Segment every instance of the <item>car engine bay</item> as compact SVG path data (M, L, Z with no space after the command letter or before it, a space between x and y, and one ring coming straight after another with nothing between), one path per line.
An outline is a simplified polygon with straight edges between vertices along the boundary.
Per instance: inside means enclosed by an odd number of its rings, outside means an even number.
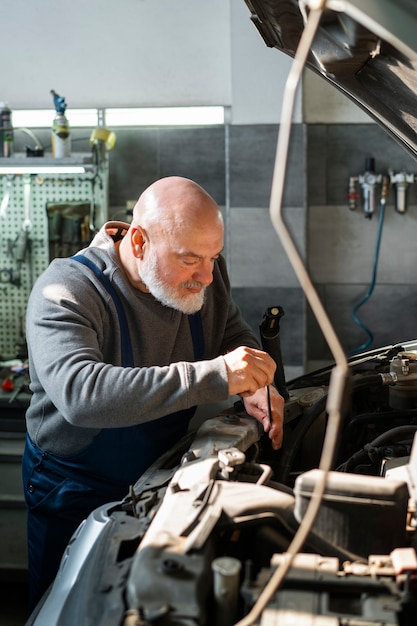
M273 452L257 421L246 414L241 401L205 422L140 478L124 501L97 509L83 524L71 542L47 600L32 618L32 624L72 624L77 620L83 623L132 625L175 625L306 624L363 626L375 624L412 626L417 606L416 513L417 491L417 444L413 443L417 425L417 389L416 385L417 345L410 343L374 351L351 360L352 402L346 406L340 443L315 522L279 589L267 590L274 574L287 559L288 549L303 520L315 486L320 477L315 451L320 450L326 426L326 404L331 367L299 378L288 384L283 449ZM256 615L258 602L264 608Z

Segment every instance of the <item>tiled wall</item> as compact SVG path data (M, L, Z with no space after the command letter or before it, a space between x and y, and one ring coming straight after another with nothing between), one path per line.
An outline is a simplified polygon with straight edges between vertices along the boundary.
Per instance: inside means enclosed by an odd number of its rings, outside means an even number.
M224 212L226 226L225 255L228 263L234 297L240 306L246 318L257 334L266 308L279 304L284 310L280 339L285 366L291 375L295 367L296 373L302 368L305 354L304 337L304 300L295 276L270 221L268 208L278 129L276 125L243 126L195 128L145 128L118 130L114 150L109 153L110 168L109 183L110 218L125 220L131 219L125 208L129 201L135 200L148 185L160 177L171 175L182 175L195 180L213 196ZM289 227L296 233L297 243L304 254L305 247L305 150L304 127L295 126L293 136L293 145L288 166L288 182L285 193ZM90 152L89 139L92 129L72 129L72 152ZM50 131L34 129L46 152L50 154ZM26 143L33 143L25 134L16 133L15 152L22 152Z
M127 200L136 199L145 187L159 177L170 175L186 176L201 184L215 199L223 209L226 223L225 253L228 263L234 297L257 335L265 310L272 305L282 305L285 314L281 324L280 340L285 366L290 376L294 368L302 368L305 351L304 342L304 300L296 278L270 221L268 209L278 130L274 125L234 126L208 128L168 129L161 128L118 131L116 148L110 155L110 202L117 217L121 218ZM289 227L296 233L297 243L304 254L305 246L305 165L304 128L297 125L294 130L287 187L285 193Z
M281 344L285 367L289 372L333 359L319 328L311 313L295 275L269 217L269 202L278 133L277 125L232 126L197 128L150 128L118 130L116 146L110 154L110 194L111 218L126 219L126 202L137 198L146 186L159 177L170 175L182 175L193 179L207 189L223 209L226 221L226 253L234 296L256 333L266 308L273 305L281 305L286 313L281 323ZM353 307L365 296L371 284L379 218L379 208L372 219L366 219L361 209L350 211L347 204L348 177L364 173L366 159L374 156L377 173L386 173L388 169L417 173L417 164L375 124L299 125L293 127L283 204L284 219L306 263L318 293L345 351L349 353L368 341L368 337L352 318ZM409 207L406 214L400 215L394 210L394 189L390 190L383 224L376 285L366 304L358 310L358 317L374 336L372 348L417 337L415 316L417 293L415 286L417 215L416 184L409 187ZM89 130L73 132L73 151L88 151Z
M378 192L378 207L372 219L366 219L360 206L356 211L350 211L346 200L349 176L364 174L366 158L375 158L375 172L385 174L390 168L396 173L400 171L417 174L417 164L398 144L374 124L309 126L307 130L308 144L308 261L311 274L328 315L347 354L351 354L362 346L372 348L413 339L417 336L417 325L415 313L417 302L416 276L417 256L416 238L417 230L416 184L408 187L408 210L404 215L395 211L395 189L391 185L382 224ZM307 318L307 361L328 360L331 356L316 322L308 311ZM352 315L354 309L362 300L367 300L356 311L359 322L367 328L371 336L356 323ZM379 255L376 255L378 232L381 227Z

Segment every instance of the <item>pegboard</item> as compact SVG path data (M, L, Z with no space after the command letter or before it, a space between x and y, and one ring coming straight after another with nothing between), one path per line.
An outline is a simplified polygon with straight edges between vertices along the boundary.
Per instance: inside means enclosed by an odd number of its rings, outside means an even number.
M51 255L50 249L48 215L47 207L51 205L80 204L91 206L91 237L107 219L108 209L108 168L107 161L96 170L82 174L47 174L42 176L34 174L0 175L0 279L0 360L17 357L17 346L24 335L25 316L28 297L36 278L45 270L53 256L67 256L63 254ZM4 199L9 195L7 206Z

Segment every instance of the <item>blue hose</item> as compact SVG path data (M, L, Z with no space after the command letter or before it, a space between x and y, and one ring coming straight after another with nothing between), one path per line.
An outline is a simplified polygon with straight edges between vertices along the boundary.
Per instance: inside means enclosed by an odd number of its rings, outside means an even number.
M363 324L356 314L359 308L363 306L368 301L372 294L376 283L378 263L380 247L382 237L382 233L385 211L385 201L381 201L380 206L380 213L376 246L374 256L372 281L366 294L353 309L352 316L355 322L367 335L368 339L365 343L350 351L349 355L351 356L365 350L370 347L373 342L374 337L370 329Z

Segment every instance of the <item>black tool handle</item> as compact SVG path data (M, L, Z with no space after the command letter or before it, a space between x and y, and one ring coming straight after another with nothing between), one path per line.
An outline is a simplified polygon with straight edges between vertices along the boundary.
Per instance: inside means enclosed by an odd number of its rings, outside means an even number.
M285 400L289 399L289 394L286 388L285 376L281 351L280 336L280 320L284 314L283 308L279 306L274 306L266 309L263 320L259 328L261 339L263 349L273 358L277 366L274 378L274 382L278 391Z

